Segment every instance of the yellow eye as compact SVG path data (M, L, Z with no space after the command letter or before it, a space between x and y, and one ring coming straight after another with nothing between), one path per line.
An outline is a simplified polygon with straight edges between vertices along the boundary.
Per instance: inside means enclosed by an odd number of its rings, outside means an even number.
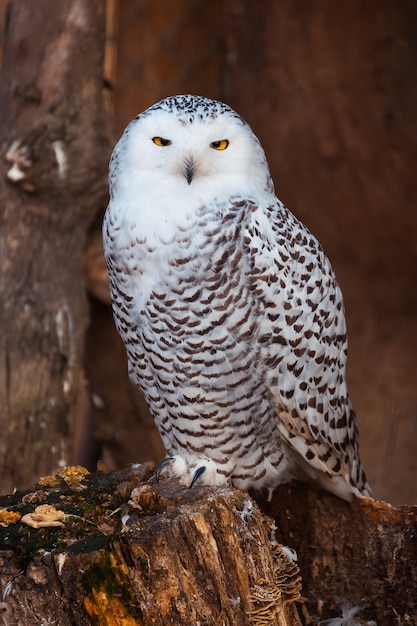
M210 144L210 147L214 148L212 149L220 150L220 151L224 150L228 147L229 143L230 142L226 139L222 139L222 140L215 141Z
M164 147L169 145L172 143L171 140L156 136L152 138L152 141L158 146Z

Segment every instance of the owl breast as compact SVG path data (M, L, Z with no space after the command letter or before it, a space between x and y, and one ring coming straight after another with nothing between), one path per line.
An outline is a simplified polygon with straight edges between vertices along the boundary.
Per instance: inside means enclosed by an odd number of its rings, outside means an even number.
M167 451L171 455L187 452L190 464L208 456L218 464L226 482L231 476L233 484L243 489L251 485L276 484L278 475L285 474L287 469L274 416L275 411L267 387L262 345L256 341L260 327L260 308L249 279L250 267L243 235L254 207L249 203L236 201L227 207L217 203L198 212L195 221L185 230L178 229L175 235L149 248L145 237L136 237L133 230L131 239L121 247L116 231L112 233L107 223L107 247L114 251L107 255L116 325L125 343L128 354L130 377L141 389L153 415Z

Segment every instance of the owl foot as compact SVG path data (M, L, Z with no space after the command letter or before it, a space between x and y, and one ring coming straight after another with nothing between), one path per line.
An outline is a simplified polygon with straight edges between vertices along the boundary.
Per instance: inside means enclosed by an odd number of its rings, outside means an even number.
M161 474L166 468L166 466L170 464L173 459L173 457L165 457L165 458L161 460L158 464L156 468L156 480L158 484L160 481Z
M191 477L190 488L195 484L197 480L201 477L200 484L206 485L217 486L225 484L227 481L227 477L223 474L218 471L218 465L214 461L209 459L205 459L198 462Z
M156 469L156 479L159 484L162 472L167 470L170 475L174 476L179 478L181 484L185 484L184 476L188 476L188 467L186 461L183 456L177 455L167 457L159 462Z
M227 480L223 474L218 473L216 463L209 459L202 460L190 468L185 458L180 455L166 457L166 458L159 462L156 471L156 479L158 483L163 472L167 471L172 476L178 478L181 484L189 486L189 488L193 487L197 480L201 477L200 483L204 485L219 485L224 484Z
M206 471L206 466L204 465L200 465L194 472L193 477L192 475L191 483L189 488L191 489L200 476Z

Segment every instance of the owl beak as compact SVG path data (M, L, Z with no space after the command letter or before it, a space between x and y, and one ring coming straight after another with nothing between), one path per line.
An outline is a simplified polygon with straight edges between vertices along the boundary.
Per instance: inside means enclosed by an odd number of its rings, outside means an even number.
M185 172L186 178L188 185L190 185L192 181L195 171L195 169L193 161L186 161L186 167Z

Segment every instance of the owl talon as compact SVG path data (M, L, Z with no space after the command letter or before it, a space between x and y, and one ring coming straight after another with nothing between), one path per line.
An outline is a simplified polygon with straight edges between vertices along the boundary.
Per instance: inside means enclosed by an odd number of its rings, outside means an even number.
M180 455L176 455L172 456L168 456L159 462L156 469L156 480L159 484L161 475L164 470L167 470L168 477L175 477L179 479L180 484L184 485L188 485L189 476L189 472L187 463L184 457Z
M191 483L189 488L191 489L200 476L206 471L206 466L204 465L200 465L195 471L192 477Z
M168 464L169 465L174 459L174 457L166 457L160 461L157 466L156 471L156 480L158 484L160 481L160 477L162 472Z

